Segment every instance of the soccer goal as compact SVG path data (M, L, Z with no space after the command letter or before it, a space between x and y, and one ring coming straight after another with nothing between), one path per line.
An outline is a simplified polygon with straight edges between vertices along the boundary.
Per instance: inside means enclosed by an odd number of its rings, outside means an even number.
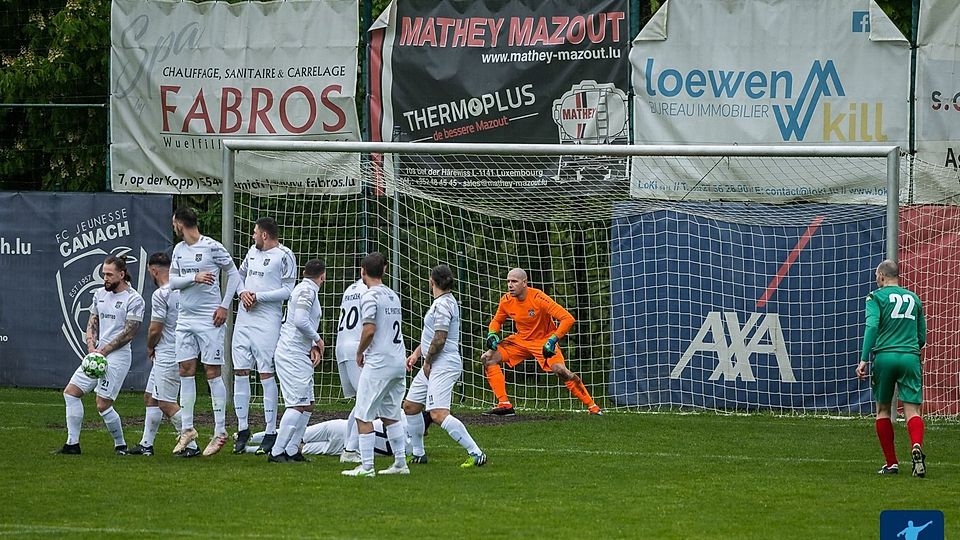
M636 146L306 142L228 140L224 142L224 244L243 254L256 218L272 215L281 225L281 240L303 262L316 256L326 260L328 281L321 292L323 319L321 331L331 348L316 377L318 401L341 399L332 348L342 291L359 277L358 264L365 252L381 251L389 261L385 282L400 294L404 308L404 338L409 351L418 344L423 315L432 301L427 281L430 268L442 262L453 268L462 313L464 374L454 396L462 406L484 408L494 403L479 360L487 327L506 288L506 273L515 266L527 270L529 285L543 290L572 313L578 322L561 344L569 368L580 375L594 398L605 408L867 413L872 410L869 385L854 379L863 326L863 298L874 286L872 273L881 259L901 256L905 283L927 298L933 353L926 356L928 411L956 414L958 365L949 352L959 344L949 318L957 264L942 273L954 256L931 254L960 231L955 181L935 166L901 160L900 148L873 146ZM510 399L521 409L582 410L582 406L556 377L529 360L505 371ZM921 164L934 180L922 187L911 182Z

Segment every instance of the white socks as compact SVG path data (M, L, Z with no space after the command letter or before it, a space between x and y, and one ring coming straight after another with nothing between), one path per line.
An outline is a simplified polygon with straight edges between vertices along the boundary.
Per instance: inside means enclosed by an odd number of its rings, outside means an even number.
M226 388L222 378L218 376L212 379L208 379L208 384L210 388L215 423L214 436L222 436L226 435L226 417L225 413L226 395Z
M407 428L412 448L412 453L417 456L421 456L425 454L423 443L424 429L425 429L423 416L420 412L413 415L406 415ZM391 440L391 445L393 444Z
M162 419L163 414L159 407L156 406L152 407L146 407L144 426L144 430L140 445L146 447L153 446Z
M361 458L362 467L367 470L372 470L374 466L374 450L376 435L374 431L366 434L359 434L359 450Z
M261 380L263 391L263 398L264 414L266 427L265 432L268 434L273 434L277 432L277 417L278 395L278 388L276 376L272 376Z
M193 416L196 399L196 380L194 376L182 377L179 378L181 382L180 395L180 400L179 404L181 408L182 429L194 429Z
M448 415L441 425L442 428L470 454L480 454L481 450L469 433L463 423L452 415Z
M300 451L299 447L311 416L312 412L308 411L303 411L299 417L296 429L288 442L286 446L286 453L291 456L294 455Z
M398 421L389 425L385 426L386 435L394 454L395 464L399 467L405 466L405 440L406 436L404 428Z
M345 446L344 450L350 452L359 452L359 435L357 423L355 418L354 409L351 409L347 419L348 422L347 427L347 432L345 440Z
M293 408L287 408L284 413L280 423L277 438L271 452L272 456L278 456L286 451L286 448L291 438L298 427L299 421L302 415L301 412Z
M79 443L79 439L84 413L84 407L81 399L67 394L63 394L66 406L67 439L66 444L70 445Z
M242 431L248 429L249 413L249 407L251 392L250 375L234 375L234 408L238 422L238 431Z
M100 413L112 438L113 436L115 446L126 445L122 430L121 420L118 413L117 413L112 406Z

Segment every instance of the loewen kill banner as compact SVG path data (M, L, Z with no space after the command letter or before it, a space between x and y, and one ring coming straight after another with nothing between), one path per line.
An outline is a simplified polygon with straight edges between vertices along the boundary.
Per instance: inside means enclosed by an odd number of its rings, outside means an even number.
M633 119L635 144L898 145L907 148L909 115L910 47L906 39L873 0L673 0L667 1L635 38L630 54L635 95ZM680 160L654 167L653 173L634 168L633 192L636 196L682 198L689 200L716 199L721 192L726 199L778 202L797 200L882 204L886 198L885 167L882 158L858 173L854 165L841 170L836 161L824 160L803 172L804 162L734 160L711 171L717 160L699 162ZM782 169L802 171L787 180L781 178Z
M111 19L111 156L112 187L116 191L180 193L211 193L220 191L223 138L249 138L279 140L360 140L354 99L357 79L358 0L292 0L280 2L200 3L159 0L113 0ZM236 180L246 190L271 192L305 188L330 193L358 192L356 179L332 166L309 168L269 156L246 156L237 163Z
M172 213L172 198L168 195L89 194L81 193L22 193L0 192L0 272L4 277L0 282L0 384L35 387L64 387L86 353L85 334L93 292L104 285L100 266L108 255L127 255L132 285L144 298L147 304L144 323L133 342L133 363L123 388L143 390L149 370L145 349L151 295L155 287L146 267L149 254L170 249L170 217Z
M407 0L395 0L373 27L371 38L371 139L375 141L602 144L628 142L627 110L629 17L627 0L578 0L556 1L534 0L478 2ZM456 187L545 182L557 175L556 159L514 166L491 172L489 162L426 163L420 158L420 167L400 168L407 180L432 182L433 186Z

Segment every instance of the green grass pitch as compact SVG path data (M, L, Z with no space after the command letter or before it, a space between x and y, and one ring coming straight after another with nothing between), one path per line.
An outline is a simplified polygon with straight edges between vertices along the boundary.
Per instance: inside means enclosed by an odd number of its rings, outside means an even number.
M269 464L260 456L223 454L183 461L168 454L174 438L170 424L162 425L155 457L116 456L90 395L85 398L86 413L81 456L50 455L65 440L63 400L59 391L0 389L0 536L74 538L575 538L878 538L880 511L887 509L937 509L945 512L946 538L960 537L960 425L954 420L927 421L928 478L911 478L904 424L895 427L903 470L899 476L881 477L875 474L882 460L871 420L764 415L610 413L601 418L572 413L536 414L539 419L470 426L471 411L462 411L471 432L490 457L486 467L460 470L463 452L438 426L432 426L427 441L430 464L413 467L409 477L347 478L338 473L345 468L333 457L316 456L309 464ZM117 402L129 445L139 441L143 411L140 394L124 393ZM199 425L201 435L209 436L211 425ZM378 469L389 465L388 458L378 458ZM210 406L201 393L198 409Z

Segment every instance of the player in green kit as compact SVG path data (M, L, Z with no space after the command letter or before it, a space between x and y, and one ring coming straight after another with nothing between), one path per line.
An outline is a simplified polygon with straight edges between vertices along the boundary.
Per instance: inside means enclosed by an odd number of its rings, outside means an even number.
M925 477L925 456L922 450L924 425L920 412L922 400L922 370L920 352L926 341L926 323L920 299L915 293L899 285L899 268L896 262L888 259L881 262L876 271L876 280L879 288L866 296L866 328L860 362L856 370L858 379L866 379L871 353L873 358L871 385L877 406L876 430L886 461L878 474L897 474L899 470L894 443L894 433L891 418L894 385L898 388L898 397L903 404L911 443L912 475Z

